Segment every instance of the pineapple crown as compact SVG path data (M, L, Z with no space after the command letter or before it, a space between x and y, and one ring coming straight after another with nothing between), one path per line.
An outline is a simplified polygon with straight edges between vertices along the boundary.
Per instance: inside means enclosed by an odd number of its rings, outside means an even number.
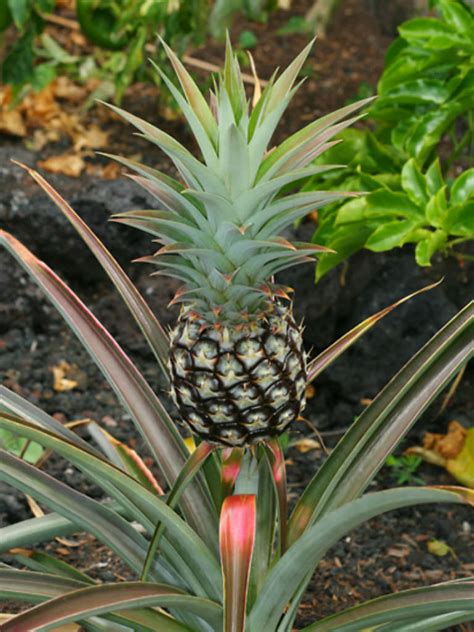
M160 265L159 274L175 277L184 282L171 303L184 303L188 309L211 321L241 321L265 311L276 296L287 296L285 288L273 283L273 276L285 268L312 260L315 254L328 249L314 244L288 241L279 235L297 219L327 203L352 194L317 191L295 193L286 191L299 180L335 167L311 165L314 159L337 142L331 138L360 117L346 118L369 100L352 104L311 123L289 137L275 148L268 150L275 128L300 84L297 79L313 42L304 49L279 77L276 71L262 91L252 59L251 64L255 79L255 90L251 104L247 98L238 61L227 38L224 68L214 85L209 104L174 52L162 41L182 91L155 65L157 71L177 102L192 131L202 156L201 160L168 134L145 121L115 106L109 106L138 129L143 137L159 146L172 160L180 176L179 180L130 159L109 155L136 173L131 178L146 189L159 203L159 209L133 211L113 215L114 220L151 233L162 246L155 254L137 260Z

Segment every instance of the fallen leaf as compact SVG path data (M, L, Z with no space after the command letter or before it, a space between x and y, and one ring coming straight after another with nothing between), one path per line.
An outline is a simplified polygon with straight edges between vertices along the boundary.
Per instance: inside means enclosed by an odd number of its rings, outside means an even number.
M53 156L43 161L37 162L38 166L52 173L60 173L72 177L78 177L86 167L86 164L84 160L80 155L67 153L55 156Z
M400 558L404 558L408 556L410 552L410 548L406 545L401 544L401 545L394 546L389 548L387 552L388 555L392 557Z
M22 115L18 110L9 110L5 109L0 111L0 132L6 134L14 136L23 137L26 135L27 131Z
M108 146L108 132L100 128L96 125L91 125L88 129L78 128L77 132L72 134L74 141L74 150L79 151L86 148L103 148Z
M53 387L55 391L60 392L68 391L73 389L77 387L78 383L76 380L66 377L69 370L70 370L70 366L66 361L62 361L57 365L52 368L54 382Z
M305 392L305 398L307 399L311 399L315 396L316 390L312 384L308 384L306 387Z
M426 433L421 446L415 446L406 450L406 454L416 454L429 463L443 467L459 482L469 488L474 489L474 427L466 430L458 421L451 421L448 427L448 431L446 435L431 433Z
M321 445L319 441L309 438L304 438L295 442L294 446L298 451L302 453L306 453L314 450L321 449Z

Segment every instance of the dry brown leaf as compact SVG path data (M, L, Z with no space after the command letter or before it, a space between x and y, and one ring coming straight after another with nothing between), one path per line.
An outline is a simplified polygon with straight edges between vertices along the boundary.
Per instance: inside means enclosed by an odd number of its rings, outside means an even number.
M308 399L312 399L315 395L316 391L313 385L312 384L308 384L306 387L305 392L305 398Z
M78 382L73 379L69 379L67 376L70 370L71 366L65 361L61 361L58 365L52 367L54 382L53 387L55 391L60 392L72 390L78 386Z
M319 441L309 438L304 438L297 441L294 445L298 450L299 452L304 453L311 452L309 451L320 449L322 447Z
M431 433L426 433L423 439L423 447L426 449L431 449L437 452L446 459L454 458L459 454L463 447L467 435L467 431L458 421L451 421L448 427L448 431L446 435Z
M78 127L75 133L71 134L74 141L74 150L77 151L84 149L94 148L95 149L107 147L109 133L103 130L96 125L92 125L86 129Z
M86 164L82 157L76 154L66 153L57 156L53 156L43 161L37 162L38 166L52 173L60 173L72 177L77 177L84 171Z
M88 90L82 86L75 83L69 78L65 76L59 76L54 83L54 93L56 98L62 99L74 103L81 103L87 98Z
M24 137L27 132L25 124L21 113L17 110L6 110L0 111L0 132L13 136Z

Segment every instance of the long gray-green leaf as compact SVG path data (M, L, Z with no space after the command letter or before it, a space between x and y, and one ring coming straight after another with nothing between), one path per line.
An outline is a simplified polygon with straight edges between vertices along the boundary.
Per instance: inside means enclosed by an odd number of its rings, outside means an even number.
M0 450L1 463L0 474L0 479L20 489L72 521L80 527L94 535L102 542L106 544L135 571L139 572L145 560L145 553L147 549L147 542L127 521L98 502L71 488L31 465L3 450Z
M221 595L221 575L217 560L190 526L180 517L161 499L125 472L119 469L107 461L90 453L47 431L34 426L23 420L5 414L0 414L0 427L32 440L58 453L92 477L112 494L117 494L116 498L120 503L123 497L130 503L153 525L160 520L167 528L166 536L179 554L179 559L175 558L176 563L183 559L187 567L182 569L182 573L188 578L190 572L194 580L195 589L206 590L213 598ZM146 544L145 549L148 550L148 542L142 539Z
M19 162L13 161L26 170L58 207L80 235L97 259L115 286L144 335L160 366L165 376L169 379L167 363L169 340L167 335L148 305L124 271L112 255L87 225L62 197L38 172Z
M40 573L15 569L6 569L0 568L0 596L9 599L24 601L33 604L41 603L48 600L85 587L84 583L77 581L43 572ZM115 621L119 621L127 626L144 625L149 624L152 630L158 629L164 632L187 632L189 628L165 615L150 609L137 609L132 611L122 611L119 617L113 615L109 618ZM108 623L107 630L116 630L116 626L112 629Z
M222 607L212 601L188 595L168 585L139 582L122 582L124 583L90 587L80 589L49 601L45 604L41 604L15 617L2 625L2 632L32 632L36 630L50 630L59 625L96 615L106 614L135 608L150 607L166 607L189 612L210 623L216 631L222 628Z
M401 592L376 599L347 610L306 627L303 632L356 632L373 628L388 623L394 624L399 623L399 628L392 627L400 632L411 629L405 626L404 621L412 619L416 616L428 620L436 615L442 615L460 610L469 611L471 618L463 618L463 621L473 620L474 616L474 582L449 583ZM440 627L431 627L417 628L424 631L445 629L445 624Z
M299 500L290 520L290 542L296 540L317 517L360 495L375 475L386 458L435 397L456 373L472 356L474 349L474 302L471 302L444 327L407 363L357 419L309 484Z
M427 503L474 503L474 490L453 487L444 489L430 488L399 488L368 494L341 507L327 514L306 530L272 568L249 616L248 623L248 632L256 632L275 629L282 613L304 579L309 577L327 551L346 533L360 524L382 513L403 507Z
M24 245L7 232L0 230L0 241L16 258L43 290L81 341L105 376L149 445L169 483L173 484L186 460L187 449L170 417L160 401L136 367L118 344L84 304L45 263L36 258ZM183 496L183 508L190 522L203 539L214 547L217 540L217 523L212 510L210 497L201 485L193 483Z

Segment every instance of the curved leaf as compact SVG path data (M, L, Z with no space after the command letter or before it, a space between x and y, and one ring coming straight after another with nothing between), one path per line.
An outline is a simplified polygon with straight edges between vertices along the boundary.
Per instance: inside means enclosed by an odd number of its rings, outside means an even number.
M427 627L414 628L426 632L445 629L445 624L440 627L428 627L428 620L436 615L452 614L457 610L464 610L462 621L474 620L474 581L456 583L447 583L429 587L405 591L384 597L379 598L349 609L304 628L304 632L331 632L335 630L339 632L358 632L375 627L382 630L390 629L404 632L413 629L409 624L405 625L404 621L411 620L415 617L420 617L422 626L426 623ZM394 624L387 628L383 625L387 623Z
M303 580L309 580L317 565L328 550L343 536L352 529L373 517L398 508L433 502L442 503L460 503L469 502L474 504L474 491L453 487L444 489L428 488L400 488L367 494L325 515L306 531L288 550L272 568L249 616L248 625L249 632L275 629L282 613Z
M290 519L290 542L295 541L318 516L358 496L365 489L387 457L434 398L455 374L474 354L474 300L462 310L436 334L396 375L357 419L313 478L300 498Z
M160 401L136 367L113 338L82 302L61 280L49 267L38 259L22 244L11 235L0 229L0 241L17 259L43 290L81 341L105 376L146 440L170 484L174 482L186 460L186 448L173 422ZM214 547L216 526L209 496L201 486L194 486L192 496L188 490L183 497L183 507L193 527Z
M209 622L215 629L219 629L222 624L222 608L217 604L209 600L188 595L166 584L156 584L141 582L122 582L124 583L89 587L73 591L64 596L58 597L21 613L2 625L2 632L32 632L32 630L49 630L59 625L85 618L134 608L153 607L166 607L185 610ZM155 628L147 628L152 632Z

